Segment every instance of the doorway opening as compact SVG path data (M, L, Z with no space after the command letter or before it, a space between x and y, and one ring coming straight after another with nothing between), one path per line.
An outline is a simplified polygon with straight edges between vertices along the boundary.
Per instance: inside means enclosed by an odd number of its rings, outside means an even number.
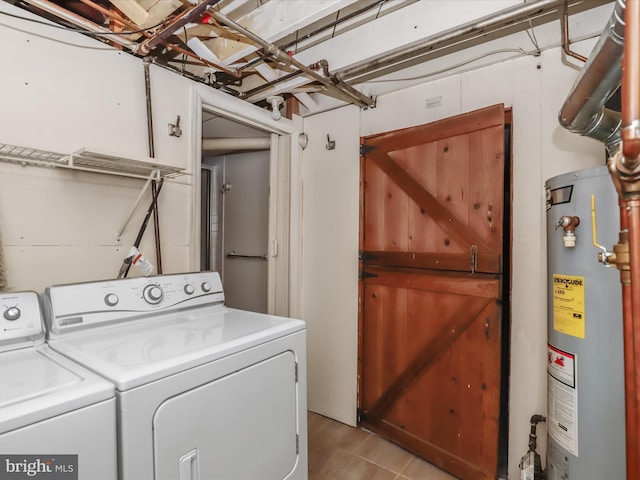
M202 191L203 139L212 137L218 141L229 140L250 143L252 138L261 142L270 139L270 148L263 148L268 151L268 238L266 247L268 280L267 313L284 316L299 316L300 308L299 296L301 272L300 261L302 247L301 240L301 174L299 136L302 121L295 116L293 121L286 118L274 120L270 112L207 87L197 86L194 92L194 128L191 134L194 155L193 190L191 214L190 257L191 268L196 271L203 268L201 261L203 238L208 239L202 232L203 228L201 211L203 210ZM206 203L205 209L211 213L211 203Z
M222 278L226 304L231 307L268 314L269 280L268 264L270 257L269 246L271 133L204 111L202 126L201 195L201 210L200 269L218 271Z

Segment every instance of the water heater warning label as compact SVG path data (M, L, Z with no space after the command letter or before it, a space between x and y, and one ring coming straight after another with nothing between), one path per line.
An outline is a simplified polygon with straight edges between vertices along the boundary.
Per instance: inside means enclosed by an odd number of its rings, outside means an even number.
M576 374L577 360L575 355L548 344L548 413L547 426L549 434L557 444L575 456L578 456L578 417L577 378Z
M554 330L562 333L580 338L585 338L585 318L584 295L584 277L572 276L553 274L553 320Z

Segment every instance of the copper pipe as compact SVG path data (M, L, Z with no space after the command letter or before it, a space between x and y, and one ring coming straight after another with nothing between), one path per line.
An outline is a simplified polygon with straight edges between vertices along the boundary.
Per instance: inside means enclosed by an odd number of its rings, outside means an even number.
M640 311L640 198L636 197L624 199L624 216L626 216L629 233L629 248L631 280L631 305L630 312L627 304L624 329L625 333L625 378L627 414L626 424L627 448L628 480L634 480L640 478L638 474L638 466L640 462L640 442L638 436L640 432L638 407L640 403L640 369L636 368L640 360L640 315L634 314Z
M629 270L621 270L620 275L622 290L623 334L624 342L625 394L626 439L627 479L632 480L639 478L640 468L637 455L638 447L638 429L633 427L638 423L638 398L634 393L636 384L634 376L626 374L635 370L635 358L633 346L635 342L633 319L631 279ZM620 243L629 243L628 228L629 223L625 206L621 200L620 205Z
M575 52L570 49L569 26L568 21L568 0L564 0L563 5L562 21L561 26L563 41L563 50L565 54L572 57L582 61L582 62L586 62L587 58Z
M62 7L47 0L22 0L26 3L86 30L86 31L101 34L109 34L109 40L113 41L124 47L133 50L136 44L131 40L119 35L112 35L114 32L98 25L83 17L69 11Z
M153 36L135 47L135 52L144 55L148 54L151 49L159 44L180 28L190 22L194 21L198 18L210 7L221 1L222 0L202 0L201 2L192 8L175 17L173 21L162 30Z
M622 140L623 162L627 168L632 169L640 163L638 158L640 154L640 33L640 0L627 0L624 19L625 23L625 53L623 57L622 102Z
M635 480L639 478L640 470L638 463L638 431L636 427L638 420L638 399L634 393L635 389L635 378L631 375L627 375L626 372L633 372L635 368L635 360L632 348L627 348L627 344L632 346L635 342L634 336L633 319L631 300L631 285L623 283L622 288L623 332L625 346L624 350L625 386L626 448L627 480ZM623 274L621 271L621 278Z
M140 26L139 26L128 20L122 16L111 10L107 9L100 5L90 0L78 0L82 3L90 7L109 18L110 18L119 22L131 29L136 31L140 30ZM141 34L147 37L151 37L153 35L146 31L142 31Z
M187 50L170 43L164 40L163 39L160 43L170 49L182 54L196 59L206 65L227 73L238 78L241 77L239 73L226 67L209 61ZM93 8L97 11L110 18L122 23L133 30L139 30L139 27L122 16L111 10L105 8L91 0L79 0L83 3ZM150 32L144 31L140 33L148 38L152 38L154 36Z
M640 136L637 128L640 123L640 60L638 56L640 52L640 35L639 29L640 1L630 0L626 2L625 16L625 52L623 58L622 99L622 139L619 156L622 165L629 175L624 177L619 175L622 184L625 212L628 221L629 237L629 246L631 306L630 310L623 305L625 316L625 379L627 416L626 421L628 480L640 478L640 466L640 370L637 366L640 362L640 199L637 186L640 148Z

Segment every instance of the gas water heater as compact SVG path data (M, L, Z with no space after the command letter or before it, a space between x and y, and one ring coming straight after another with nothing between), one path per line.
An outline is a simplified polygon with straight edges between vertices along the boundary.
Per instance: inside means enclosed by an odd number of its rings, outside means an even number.
M605 166L565 174L549 179L546 184L548 282L547 439L546 471L548 480L626 480L623 336L621 287L617 268L607 268L605 250L595 244L611 247L619 241L619 211L616 191Z

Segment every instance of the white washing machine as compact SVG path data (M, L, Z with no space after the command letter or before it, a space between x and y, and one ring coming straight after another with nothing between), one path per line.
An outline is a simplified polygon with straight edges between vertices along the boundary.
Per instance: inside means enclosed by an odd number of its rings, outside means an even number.
M307 478L306 377L306 334L304 321L226 308L219 274L204 272L109 281L50 287L45 292L50 347L115 383L117 392L119 480L298 480Z
M45 478L92 480L117 480L115 390L113 385L51 350L44 342L45 335L38 296L33 292L0 293L0 478Z

